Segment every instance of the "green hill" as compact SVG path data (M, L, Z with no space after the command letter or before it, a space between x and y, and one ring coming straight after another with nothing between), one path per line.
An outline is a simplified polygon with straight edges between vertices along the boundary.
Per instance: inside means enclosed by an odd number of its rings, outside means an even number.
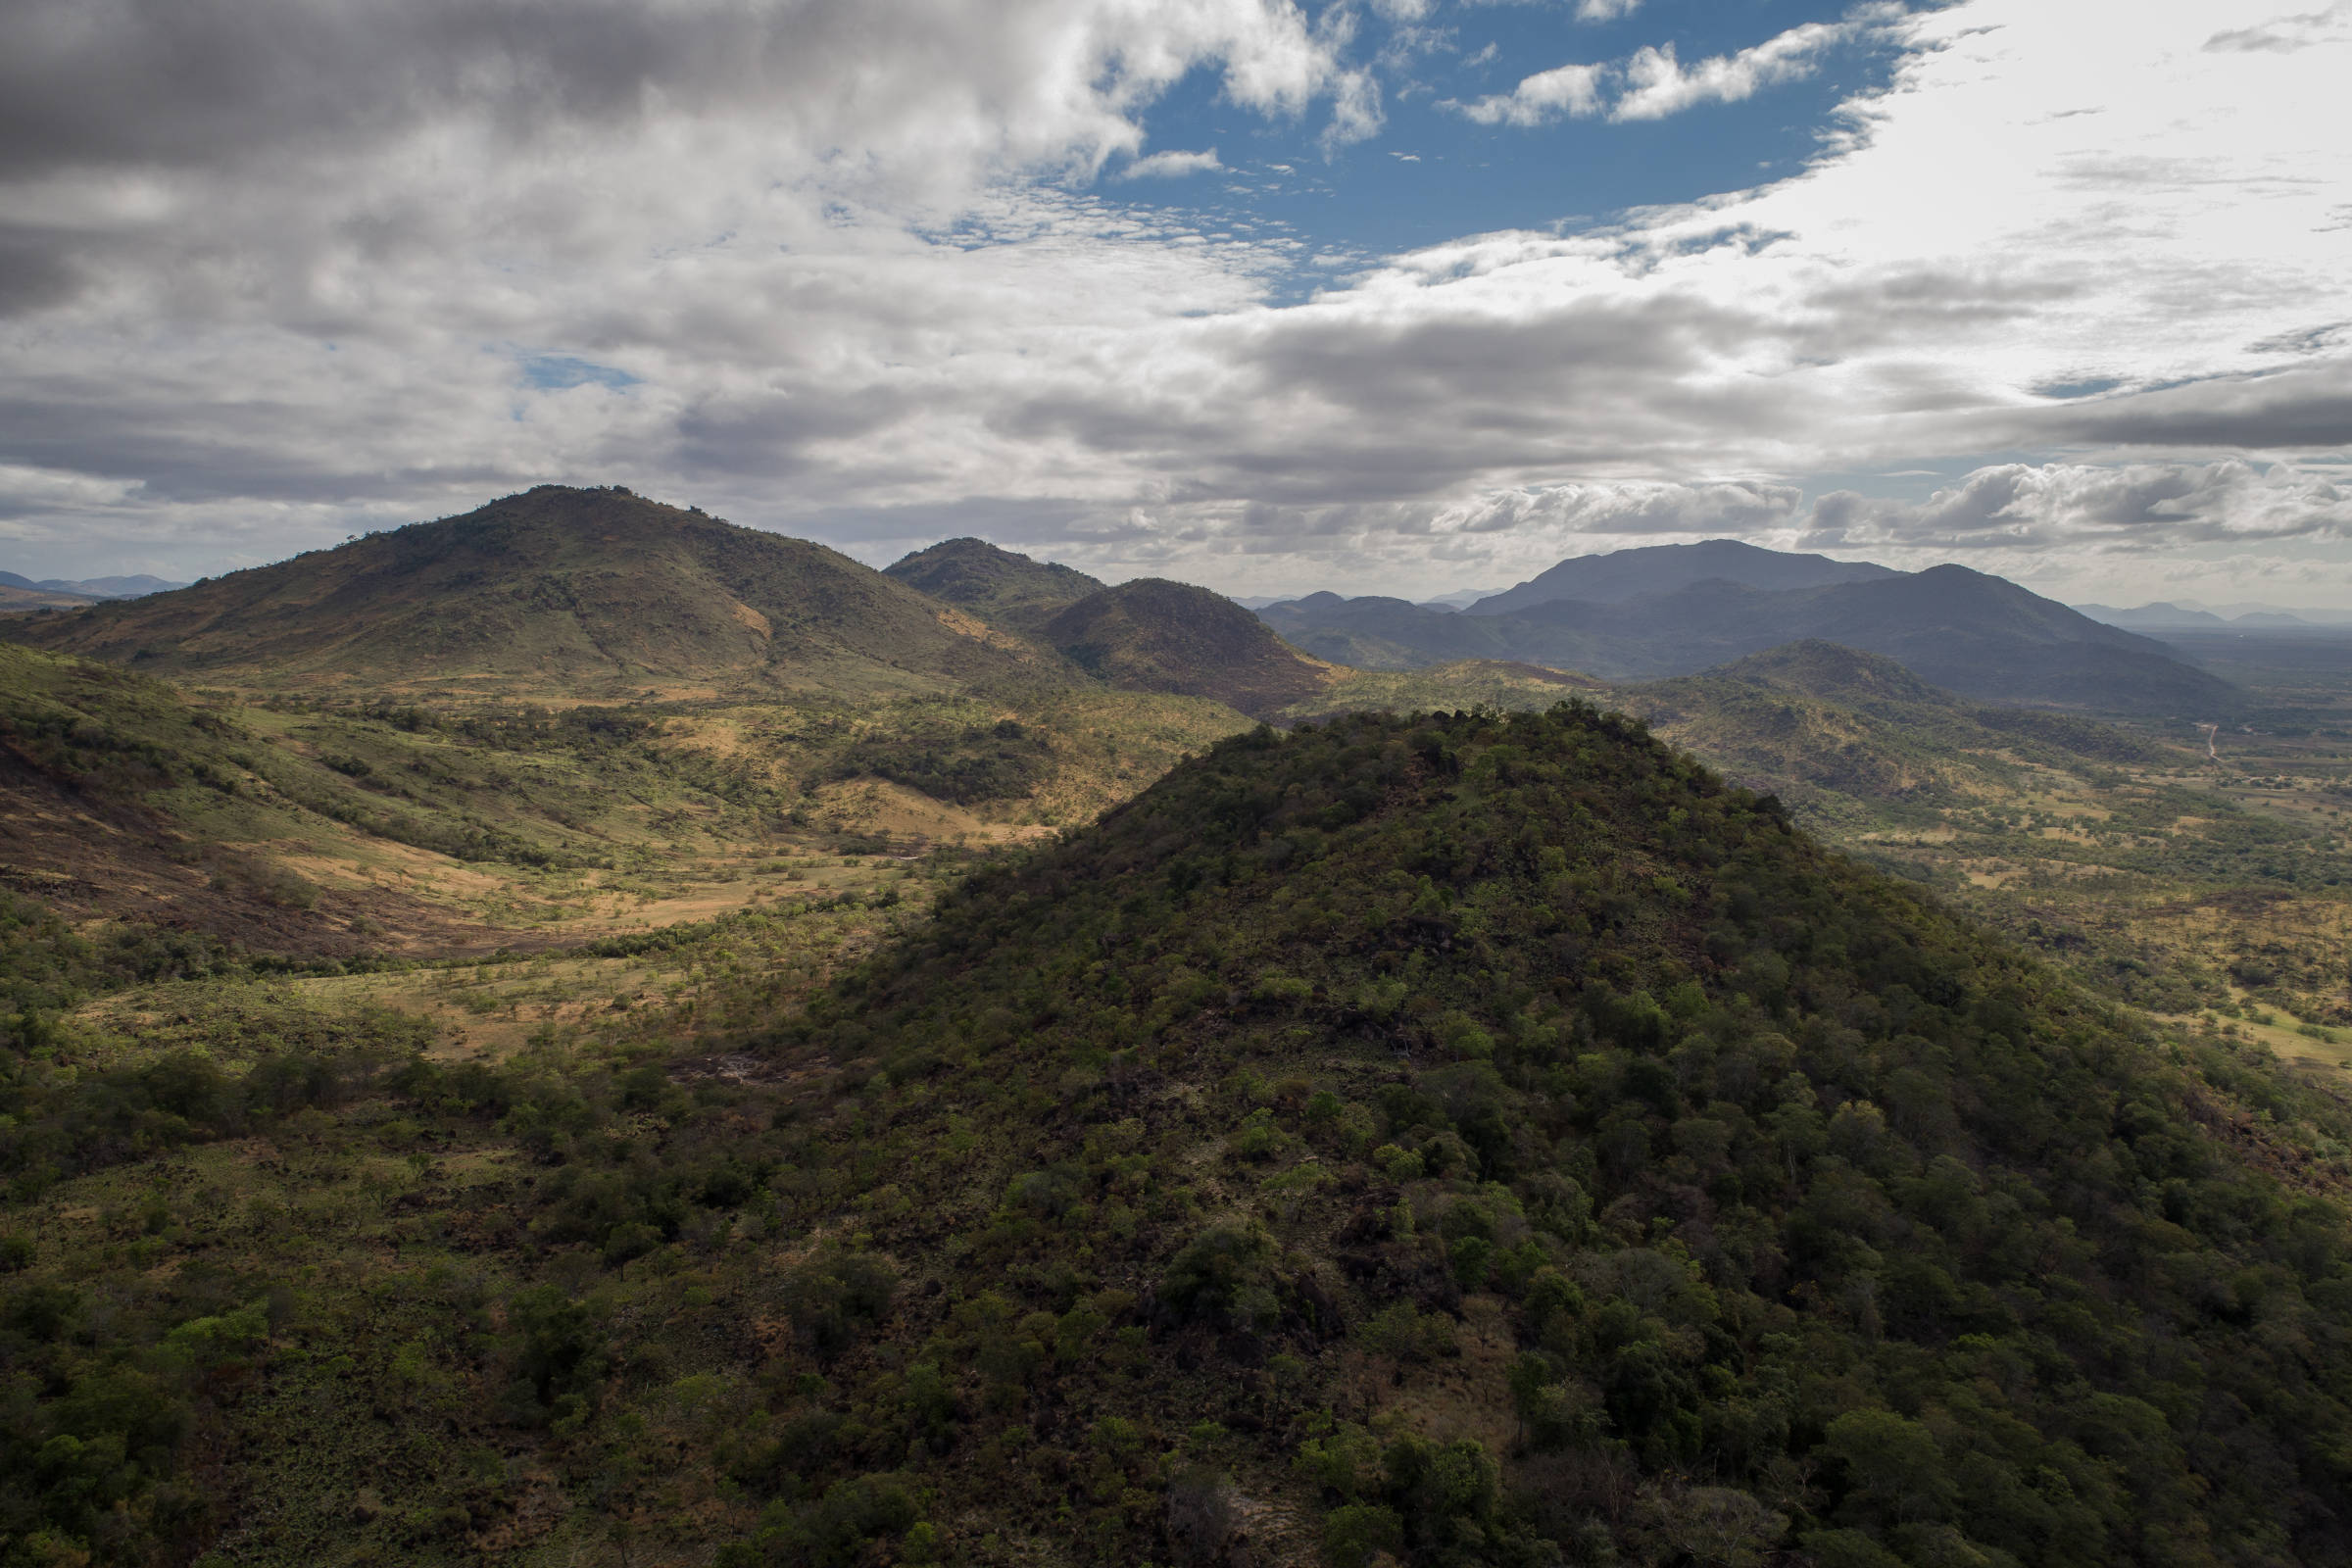
M1041 636L1080 667L1121 689L1213 698L1252 716L1270 712L1321 691L1337 677L1333 666L1294 650L1251 612L1205 588L1147 577L1104 589L1062 609L1043 625Z
M1103 583L1067 565L1040 562L972 537L945 541L905 557L885 569L885 574L930 596L957 606L990 622L1034 637L1058 611L1103 589Z
M2191 1067L2006 946L1805 840L1772 810L1614 719L1570 708L1543 716L1340 720L1324 730L1238 739L1018 871L979 879L776 1044L786 1060L868 1062L852 1144L811 1125L800 1159L888 1202L814 1200L795 1213L817 1234L866 1233L834 1266L898 1272L899 1305L844 1320L825 1377L777 1420L854 1419L915 1364L938 1390L925 1441L792 1450L793 1503L753 1560L804 1561L793 1542L887 1473L956 1542L1088 1540L1102 1556L1220 1561L1242 1538L1266 1559L1463 1563L1673 1559L1693 1539L1731 1562L1795 1549L1837 1564L2317 1561L2342 1552L2352 1496L2335 1455L2352 1427L2352 1246L2343 1209L2271 1176L2291 1159L2215 1097L2274 1093L2222 1057Z
M0 1528L18 1558L247 1561L868 1563L1768 1564L1898 1568L2322 1563L2352 1550L2352 1228L2339 1201L2352 1117L2216 1035L2151 1039L2003 941L1838 856L1627 720L1571 705L1539 714L1356 718L1226 740L1092 827L973 876L828 991L783 1016L703 994L701 1016L609 1014L568 1053L553 1038L508 1062L435 1060L397 1018L361 1017L328 1050L270 1035L227 1054L74 1055L27 1040L0 1081L0 1342L18 1378L0 1436ZM35 921L5 978L29 997L98 961ZM697 970L735 973L749 930L714 932ZM733 981L749 999L775 983L756 962Z
M611 490L543 486L458 517L405 527L174 591L13 623L14 634L58 650L135 664L145 671L251 685L607 697L753 688L822 689L846 695L933 690L1040 667L1022 644L833 551Z

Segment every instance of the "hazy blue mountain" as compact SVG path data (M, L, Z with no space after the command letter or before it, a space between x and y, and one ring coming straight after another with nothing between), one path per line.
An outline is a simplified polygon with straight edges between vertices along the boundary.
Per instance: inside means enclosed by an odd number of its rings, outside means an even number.
M2155 602L2137 607L2122 608L2088 604L2074 607L2082 613L2105 624L2133 629L2148 629L2193 627L2218 627L2229 623L2226 617L2205 611L2189 609L2170 602Z
M185 583L169 580L148 574L113 575L75 581L57 579L45 580L38 585L51 591L83 594L98 598L132 598L185 587Z
M1500 614L1550 602L1572 600L1600 604L1617 604L1651 595L1671 593L1703 581L1720 580L1761 590L1791 590L1885 578L1899 574L1877 564L1838 562L1822 556L1777 552L1722 538L1695 544L1644 547L1566 560L1524 583L1467 606L1468 614Z
M2124 609L2095 604L2075 606L2081 612L2108 624L2138 630L2284 629L2313 628L2339 623L2341 618L2322 612L2296 612L2270 607L2228 606L2215 608L2173 602L2157 602Z
M33 580L12 572L0 571L0 588L98 600L140 597L152 593L174 589L186 585L149 575L110 576L82 580L51 579Z
M1295 646L1322 658L1369 668L1410 668L1466 658L1506 659L1623 680L1684 675L1802 638L1818 638L1891 658L1928 681L1979 700L2185 713L2223 710L2234 701L2235 689L2150 638L2110 626L1998 577L1947 564L1912 575L1883 570L1874 577L1801 589L1765 590L1718 578L1620 602L1551 601L1497 614L1449 614L1392 599L1320 594L1271 607L1260 614Z

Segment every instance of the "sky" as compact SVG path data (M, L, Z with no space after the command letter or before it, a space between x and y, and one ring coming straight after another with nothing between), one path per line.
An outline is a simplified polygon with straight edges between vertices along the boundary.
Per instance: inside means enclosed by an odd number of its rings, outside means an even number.
M612 485L833 545L876 565L944 536L973 534L1111 578L1165 574L1238 593L1441 593L1511 584L1570 554L1722 536L1913 568L1952 560L2079 603L2187 599L2352 609L2352 2L2273 12L2260 0L17 0L0 11L0 566L33 576L218 574L548 482Z

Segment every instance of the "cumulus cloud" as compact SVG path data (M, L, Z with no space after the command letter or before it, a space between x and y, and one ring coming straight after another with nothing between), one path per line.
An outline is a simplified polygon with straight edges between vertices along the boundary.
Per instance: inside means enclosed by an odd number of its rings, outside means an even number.
M2240 459L2207 464L2144 464L2120 466L2006 464L1981 468L1923 502L1873 499L1845 491L1823 495L1813 508L1801 537L1809 548L1851 550L2028 551L2059 548L2144 552L2286 540L2336 541L2352 535L2352 488L2287 464L2257 466Z
M1487 582L1587 540L1805 531L1924 551L1936 526L1988 552L2007 526L2032 549L2105 548L2237 519L2212 538L2333 540L2278 519L2330 517L2328 453L2352 444L2352 287L2328 215L2352 177L2352 152L2293 105L2330 101L2343 49L2201 47L2244 20L2226 0L2156 8L2121 34L2096 0L1980 0L1869 24L1903 55L1893 86L1848 105L1841 137L1797 178L1583 229L1487 233L1347 267L1296 304L1301 248L1121 204L1092 177L1142 165L1141 108L1195 70L1214 74L1234 114L1285 118L1345 139L1379 125L1378 84L1351 61L1344 5L1309 15L1286 1L671 0L670 4L316 0L24 0L0 10L0 530L37 573L217 570L549 479L618 483L882 555L939 532L1034 527L1087 564L1216 574L1218 561L1396 574L1401 585L1440 560ZM2147 501L2149 521L2098 531L2043 476L1929 514L1854 499L1814 517L1790 499L1808 475L1981 462L2024 453L2031 472L2187 472L2241 460L2249 474ZM1751 90L1831 47L1803 28L1749 52L1595 79L1590 117ZM1531 116L1579 112L1566 77L1524 101ZM2097 56L2103 114L2082 115L2080 61Z
M1444 508L1432 519L1432 531L1443 533L1545 533L1564 541L1654 535L1747 535L1788 524L1802 496L1797 487L1747 481L1719 481L1708 483L1566 484L1509 491Z
M1220 161L1215 147L1200 151L1168 150L1137 159L1121 171L1118 177L1125 179L1177 176L1222 171L1227 167Z
M1507 94L1491 95L1456 107L1465 117L1480 123L1530 127L1544 124L1564 116L1588 117L1600 112L1602 87L1610 77L1610 68L1602 65L1569 64L1525 77Z
M1868 7L1845 22L1804 24L1737 53L1708 57L1687 67L1680 62L1673 42L1643 47L1617 64L1568 64L1523 78L1510 92L1446 105L1476 122L1529 128L1566 118L1588 118L1604 112L1618 122L1656 120L1704 104L1738 102L1765 87L1811 74L1825 52L1867 31L1892 27L1904 17L1898 7ZM1607 10L1605 0L1600 16L1623 14Z
M1730 55L1709 57L1686 68L1678 60L1673 42L1639 50L1623 68L1628 87L1612 108L1612 118L1624 121L1660 119L1701 104L1737 102L1753 95L1760 88L1810 74L1823 52L1854 35L1853 24L1814 23L1790 28L1762 43Z
M1632 15L1640 6L1642 0L1579 0L1576 14L1579 21L1592 23L1611 21Z

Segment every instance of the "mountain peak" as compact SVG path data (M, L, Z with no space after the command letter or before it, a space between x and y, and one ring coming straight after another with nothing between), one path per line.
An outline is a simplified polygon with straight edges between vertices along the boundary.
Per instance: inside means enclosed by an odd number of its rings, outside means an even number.
M1062 610L1046 624L1043 635L1075 663L1114 685L1128 689L1211 697L1251 715L1269 712L1323 689L1333 678L1333 667L1291 647L1255 614L1211 590L1165 579L1142 578L1102 590Z
M695 690L835 681L856 670L858 683L915 689L1016 668L1036 658L1024 648L836 551L638 497L627 490L548 485L497 499L466 514L405 526L171 592L106 604L36 626L26 635L61 650L138 663L149 671L200 670L264 684L434 684L480 692Z
M1839 562L1822 556L1777 552L1730 539L1714 539L1693 544L1642 547L1566 560L1517 586L1470 605L1465 613L1481 615L1500 614L1558 600L1609 605L1680 590L1702 581L1720 579L1753 589L1776 590L1815 587L1901 575L1876 564Z
M885 569L886 575L918 591L1023 633L1034 636L1058 610L1102 589L1103 583L1067 565L1040 561L968 535L944 541L906 556Z

